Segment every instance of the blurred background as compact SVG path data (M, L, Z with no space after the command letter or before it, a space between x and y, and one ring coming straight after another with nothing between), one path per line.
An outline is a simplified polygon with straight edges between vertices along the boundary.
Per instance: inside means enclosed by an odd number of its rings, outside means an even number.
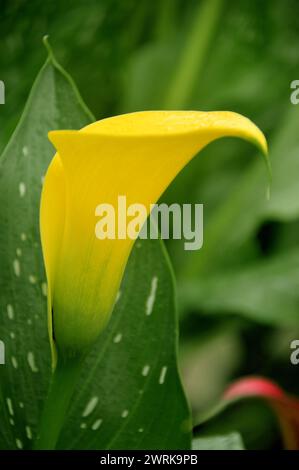
M177 279L180 322L180 363L184 385L197 423L217 403L228 383L249 374L268 376L290 393L299 396L298 367L290 363L290 343L299 336L299 107L290 103L290 83L299 77L299 5L297 0L125 0L61 0L57 2L37 0L0 0L0 79L6 83L6 105L0 107L0 150L6 144L20 116L33 82L47 54L41 42L44 35L49 34L51 44L59 61L73 77L85 101L97 119L125 112L153 109L232 110L246 115L264 131L268 139L273 170L272 194L270 201L266 199L267 175L261 157L248 143L230 139L222 140L205 149L180 175L163 197L166 202L204 203L204 248L198 252L186 252L178 241L167 244ZM262 402L252 401L238 405L200 428L203 433L240 430L249 448L279 448L281 444L274 417Z

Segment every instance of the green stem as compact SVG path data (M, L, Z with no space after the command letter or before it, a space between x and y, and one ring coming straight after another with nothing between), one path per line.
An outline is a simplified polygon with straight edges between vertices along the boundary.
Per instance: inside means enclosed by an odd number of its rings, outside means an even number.
M157 21L154 30L155 39L158 41L164 41L169 39L176 28L176 24L177 6L178 8L177 0L162 0L160 3L160 9L157 10Z
M39 430L39 435L34 448L37 450L54 450L56 446L62 426L63 426L72 396L81 370L82 360L77 358L65 361L58 360L57 365L52 377L52 380L49 392L42 415Z
M195 16L189 32L183 52L179 62L178 69L170 86L165 99L164 107L167 109L181 109L187 105L189 97L193 90L196 80L200 73L205 62L205 59L219 19L221 12L223 0L203 0L200 4Z

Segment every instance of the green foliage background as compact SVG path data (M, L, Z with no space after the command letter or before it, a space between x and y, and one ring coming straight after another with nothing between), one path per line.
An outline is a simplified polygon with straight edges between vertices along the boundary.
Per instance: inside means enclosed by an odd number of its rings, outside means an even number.
M101 0L62 0L58 2L35 0L2 0L0 7L0 79L6 83L6 105L0 107L0 146L2 150L19 118L33 81L46 55L40 39L48 33L58 59L73 76L88 106L98 119L119 113L147 109L170 108L210 110L227 109L243 113L256 122L268 138L273 169L272 198L268 203L265 198L266 176L261 162L248 144L228 139L214 144L208 148L184 170L164 196L167 201L204 203L205 231L204 248L197 253L186 253L178 242L168 242L168 248L178 281L179 301L181 320L180 361L184 384L195 416L200 416L219 399L227 382L246 374L261 374L272 378L290 392L299 395L298 368L289 363L290 341L299 337L299 254L298 250L299 210L299 108L290 104L290 81L299 78L299 5L296 0L229 0L204 2L196 0ZM229 428L220 421L214 425L213 432L241 430L246 447L272 448L281 446L273 416L259 405L252 404L233 411Z

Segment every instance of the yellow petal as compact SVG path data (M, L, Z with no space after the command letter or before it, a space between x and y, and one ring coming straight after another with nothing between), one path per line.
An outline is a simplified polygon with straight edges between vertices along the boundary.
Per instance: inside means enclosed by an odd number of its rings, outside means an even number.
M50 139L58 151L49 168L45 179L41 205L41 236L49 288L49 312L50 332L53 328L56 346L61 353L69 355L78 353L91 345L105 325L112 310L126 263L134 241L130 239L100 240L95 237L96 216L94 211L100 203L110 203L117 209L118 195L126 195L128 205L136 202L143 204L148 208L157 201L166 188L190 159L209 143L221 137L230 136L240 137L253 143L266 155L267 151L266 140L261 131L247 118L232 112L216 112L154 111L128 114L99 121L79 131L54 131L49 133Z

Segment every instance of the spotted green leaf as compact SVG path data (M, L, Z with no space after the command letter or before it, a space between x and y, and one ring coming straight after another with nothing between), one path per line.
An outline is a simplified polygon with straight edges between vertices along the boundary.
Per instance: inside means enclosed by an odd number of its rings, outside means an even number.
M44 173L55 151L46 138L50 129L78 129L91 121L92 117L82 101L71 79L58 64L51 53L37 78L20 122L0 160L0 313L0 338L5 344L5 365L0 365L0 449L32 448L36 435L41 412L49 385L51 361L47 329L46 288L39 236L39 202ZM167 258L159 241L138 244L132 255L111 323L88 358L58 445L62 448L190 448L189 413L178 375L176 359L177 326L172 275Z
M5 343L6 363L0 367L0 398L1 402L0 417L0 448L29 447L36 428L50 376L50 359L48 341L46 310L46 285L39 238L39 202L44 173L53 155L53 149L47 138L47 132L53 128L79 128L91 120L90 113L85 109L71 80L50 56L40 72L33 87L21 120L0 160L0 259L0 309L1 313L0 338Z

